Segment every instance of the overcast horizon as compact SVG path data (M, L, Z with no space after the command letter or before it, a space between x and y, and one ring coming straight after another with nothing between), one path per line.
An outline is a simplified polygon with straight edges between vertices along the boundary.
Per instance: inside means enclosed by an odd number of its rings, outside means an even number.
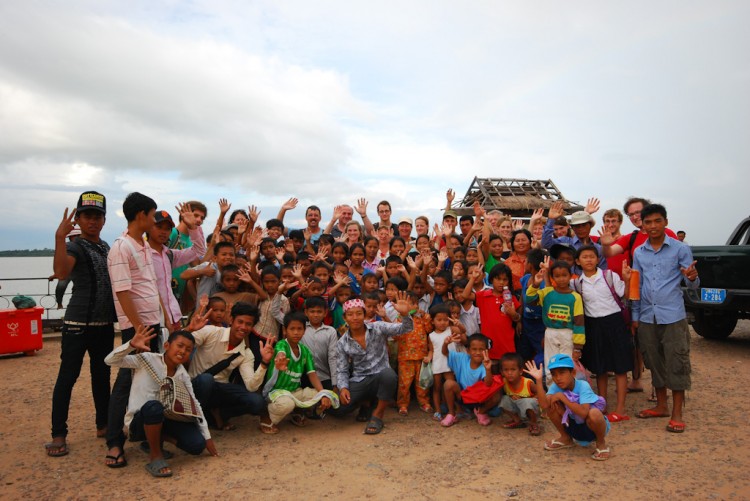
M191 198L208 205L207 229L214 226L221 196L237 207L260 206L262 222L276 215L279 205L293 195L301 202L286 218L288 227L304 226L304 207L320 205L325 226L335 205L368 198L370 218L376 218L376 202L387 198L393 205L393 217L425 215L438 221L448 187L461 199L475 176L551 179L568 199L581 203L598 196L604 208L620 208L631 194L665 204L672 230L685 229L690 245L723 244L739 221L750 214L747 191L750 123L750 63L748 59L750 3L739 1L693 2L470 2L429 1L364 3L333 1L131 1L3 2L0 7L0 180L3 202L0 250L54 247L53 235L66 207L74 207L79 192L92 188L107 195L109 212L103 237L110 242L126 227L120 209L125 194L140 190L175 216L174 205ZM622 233L633 229L626 220Z

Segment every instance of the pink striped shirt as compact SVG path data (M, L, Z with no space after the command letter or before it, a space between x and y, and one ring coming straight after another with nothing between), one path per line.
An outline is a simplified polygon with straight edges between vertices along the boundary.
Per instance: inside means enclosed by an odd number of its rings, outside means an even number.
M117 315L120 329L125 329L133 327L131 321L127 318L117 297L117 292L129 291L141 323L148 326L152 325L163 324L163 316L160 303L156 277L150 250L150 247L142 245L128 235L126 230L112 245L107 259Z

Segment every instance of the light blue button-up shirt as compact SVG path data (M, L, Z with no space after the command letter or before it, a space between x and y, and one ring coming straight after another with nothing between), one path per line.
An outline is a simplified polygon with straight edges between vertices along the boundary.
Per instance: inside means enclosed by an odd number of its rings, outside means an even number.
M664 242L660 248L655 251L648 240L635 250L633 257L633 269L640 272L640 290L641 300L632 302L632 320L654 324L668 324L677 322L686 318L686 314L681 286L683 280L689 288L694 289L698 288L700 284L699 278L691 282L681 273L681 268L687 268L694 262L689 246L667 235Z

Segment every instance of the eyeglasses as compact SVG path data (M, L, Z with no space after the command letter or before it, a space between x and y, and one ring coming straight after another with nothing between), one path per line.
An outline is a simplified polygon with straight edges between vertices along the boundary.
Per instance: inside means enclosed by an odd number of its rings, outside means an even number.
M378 210L378 213L385 214L385 213L389 213L392 211L389 209L382 209Z
M635 212L629 213L626 215L630 218L632 218L636 216L640 216L641 212L642 211L633 211Z

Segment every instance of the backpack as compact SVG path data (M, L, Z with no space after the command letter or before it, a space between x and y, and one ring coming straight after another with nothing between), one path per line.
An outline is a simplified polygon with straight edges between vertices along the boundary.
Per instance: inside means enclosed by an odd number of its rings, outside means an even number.
M617 294L614 288L613 272L607 269L602 271L605 281L615 301L620 309L623 319L628 326L631 322L631 316L627 300L624 296L622 297ZM573 281L574 290L582 296L583 275Z

